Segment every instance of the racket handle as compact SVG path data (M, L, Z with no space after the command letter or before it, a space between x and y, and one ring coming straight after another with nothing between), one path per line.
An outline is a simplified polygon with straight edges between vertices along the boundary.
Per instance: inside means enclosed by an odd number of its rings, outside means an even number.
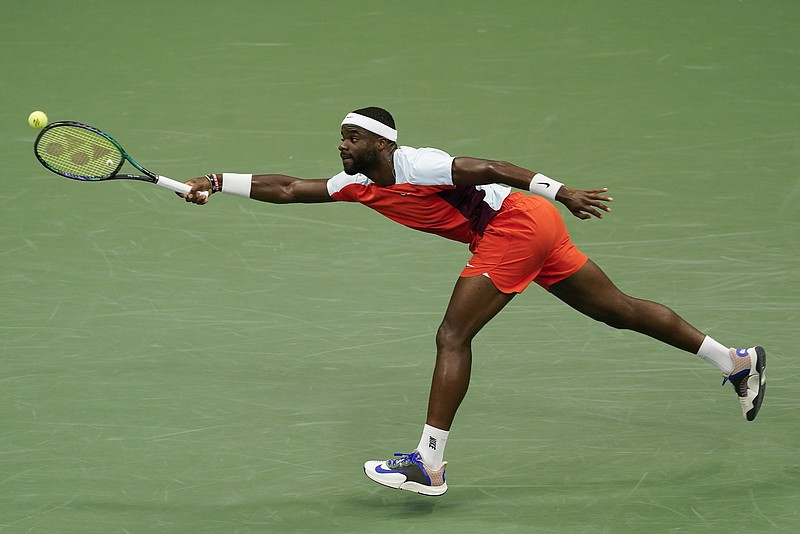
M182 182L177 181L163 176L157 176L155 184L175 192L185 194L189 193L191 190L191 186ZM209 194L204 191L200 191L199 194L205 196Z

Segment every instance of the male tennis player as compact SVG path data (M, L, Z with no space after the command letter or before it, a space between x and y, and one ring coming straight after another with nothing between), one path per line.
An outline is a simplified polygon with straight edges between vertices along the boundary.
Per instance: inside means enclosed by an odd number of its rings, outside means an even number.
M369 107L349 113L341 123L342 140L339 149L344 171L328 179L303 179L277 174L212 174L188 181L193 190L183 198L200 205L209 200L198 191L222 192L271 203L359 202L405 226L468 244L473 255L459 276L436 337L437 354L424 429L416 451L384 461L369 461L363 466L368 477L381 484L426 495L440 495L446 492L444 450L454 416L469 387L472 338L512 299L533 281L581 313L616 328L634 330L705 359L716 367L735 388L745 419L754 420L764 398L766 353L762 347L730 349L705 335L663 305L631 297L621 292L595 263L588 259L571 241L558 210L546 199L562 202L577 218L586 219L608 212L606 189L574 190L546 176L505 162L453 156L437 149L397 146L397 131L392 116L382 108ZM512 192L511 187L533 193Z

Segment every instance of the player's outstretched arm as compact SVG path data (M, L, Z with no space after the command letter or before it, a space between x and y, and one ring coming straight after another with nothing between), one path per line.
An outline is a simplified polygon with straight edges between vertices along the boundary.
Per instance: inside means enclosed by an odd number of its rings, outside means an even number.
M603 218L602 212L612 211L605 203L614 200L610 197L606 196L607 188L591 190L584 190L572 189L545 176L507 162L465 157L458 157L453 160L452 172L453 184L458 185L484 185L492 183L498 183L524 190L559 201L567 207L573 215L581 219L588 219L592 217Z
M285 175L275 174L244 175L224 175L219 173L192 179L187 182L193 188L187 195L179 195L187 201L197 204L206 204L211 196L199 195L200 190L210 192L213 184L214 191L232 192L237 195L265 202L280 204L289 203L316 203L333 201L327 190L327 179L302 179ZM237 181L237 187L233 188L233 180ZM225 185L225 179L230 180L231 184ZM216 183L211 182L216 179Z

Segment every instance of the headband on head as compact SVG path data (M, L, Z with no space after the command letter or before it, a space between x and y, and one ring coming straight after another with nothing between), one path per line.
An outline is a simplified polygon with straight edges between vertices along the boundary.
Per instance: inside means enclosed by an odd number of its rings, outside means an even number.
M372 118L356 113L348 113L340 125L352 125L357 126L376 134L389 140L395 142L397 141L397 130L394 129Z

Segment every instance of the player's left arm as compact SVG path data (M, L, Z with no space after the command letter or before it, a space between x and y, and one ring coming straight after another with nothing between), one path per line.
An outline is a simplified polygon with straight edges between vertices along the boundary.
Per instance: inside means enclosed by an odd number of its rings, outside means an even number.
M546 191L550 188L556 188L556 192L549 191L550 195L542 194L558 201L565 205L573 215L581 219L587 219L592 217L603 218L602 212L612 211L605 203L614 200L606 195L607 188L588 190L573 189L547 178L542 175L507 162L465 157L455 157L452 166L452 178L454 185L484 185L494 183L498 183L539 194ZM543 177L541 181L544 185L537 185L536 177Z

